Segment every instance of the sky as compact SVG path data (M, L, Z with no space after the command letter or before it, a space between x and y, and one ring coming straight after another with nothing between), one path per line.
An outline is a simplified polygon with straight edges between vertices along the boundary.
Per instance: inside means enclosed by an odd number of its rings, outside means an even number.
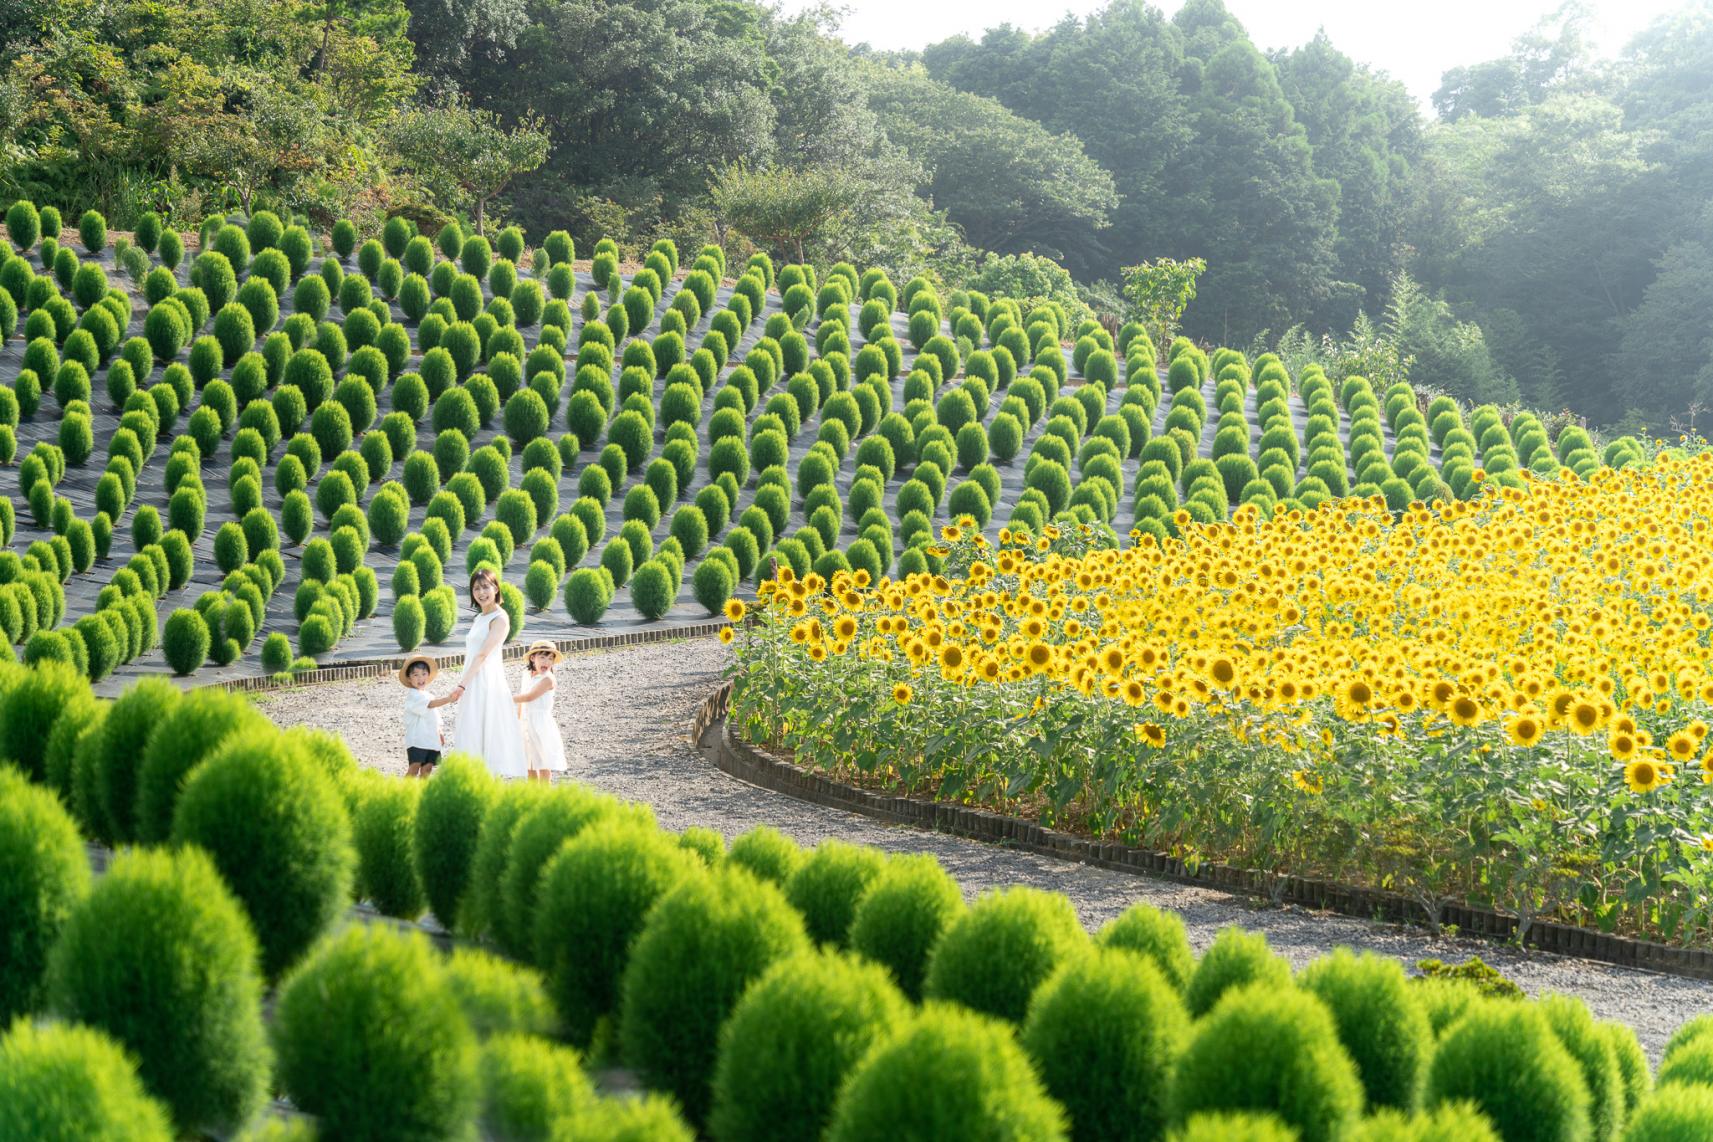
M1402 3L1371 0L1225 0L1227 8L1240 19L1262 51L1298 46L1324 27L1334 45L1351 57L1401 80L1425 106L1445 70L1503 55L1513 39L1557 7L1557 0L1434 0L1430 3ZM1105 7L1105 0L897 0L843 0L845 14L840 35L851 43L865 42L882 49L915 49L962 32L978 39L985 28L1007 22L1035 32L1055 24L1066 11L1080 15ZM1603 53L1610 54L1657 16L1681 6L1683 0L1588 0L1597 20L1594 39ZM1151 0L1169 15L1182 6L1183 0ZM787 12L808 7L814 0L782 0Z

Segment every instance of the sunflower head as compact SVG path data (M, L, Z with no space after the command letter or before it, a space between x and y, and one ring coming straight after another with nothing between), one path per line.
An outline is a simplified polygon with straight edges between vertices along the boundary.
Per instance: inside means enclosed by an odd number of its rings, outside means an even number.
M733 598L727 601L723 609L726 617L730 622L735 623L742 621L746 613L746 605L741 599Z
M900 683L894 686L892 694L894 701L901 706L910 704L913 696L913 689L907 683Z

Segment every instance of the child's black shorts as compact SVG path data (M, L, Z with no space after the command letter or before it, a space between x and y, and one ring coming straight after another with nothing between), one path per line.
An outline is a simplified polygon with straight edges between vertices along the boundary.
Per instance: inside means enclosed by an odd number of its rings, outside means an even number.
M409 764L421 766L433 766L438 764L441 755L440 751L428 749L423 747L407 747L407 757Z

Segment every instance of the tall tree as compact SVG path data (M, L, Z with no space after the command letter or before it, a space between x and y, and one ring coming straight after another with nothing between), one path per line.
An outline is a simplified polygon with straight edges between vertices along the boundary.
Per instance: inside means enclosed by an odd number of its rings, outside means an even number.
M403 159L425 183L453 206L469 208L479 234L484 233L487 205L517 177L539 168L547 159L549 145L538 119L528 118L509 128L494 113L455 102L443 106L414 109L399 116L390 138Z

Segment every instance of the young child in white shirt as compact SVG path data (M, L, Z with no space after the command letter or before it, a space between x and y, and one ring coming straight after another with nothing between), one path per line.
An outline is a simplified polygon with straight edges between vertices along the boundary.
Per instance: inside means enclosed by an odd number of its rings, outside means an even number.
M430 698L427 689L437 674L437 666L431 656L417 655L408 659L400 670L399 679L406 688L404 707L405 741L408 765L406 775L410 778L428 778L440 760L444 739L438 708L457 701L464 689L461 685L441 698Z

